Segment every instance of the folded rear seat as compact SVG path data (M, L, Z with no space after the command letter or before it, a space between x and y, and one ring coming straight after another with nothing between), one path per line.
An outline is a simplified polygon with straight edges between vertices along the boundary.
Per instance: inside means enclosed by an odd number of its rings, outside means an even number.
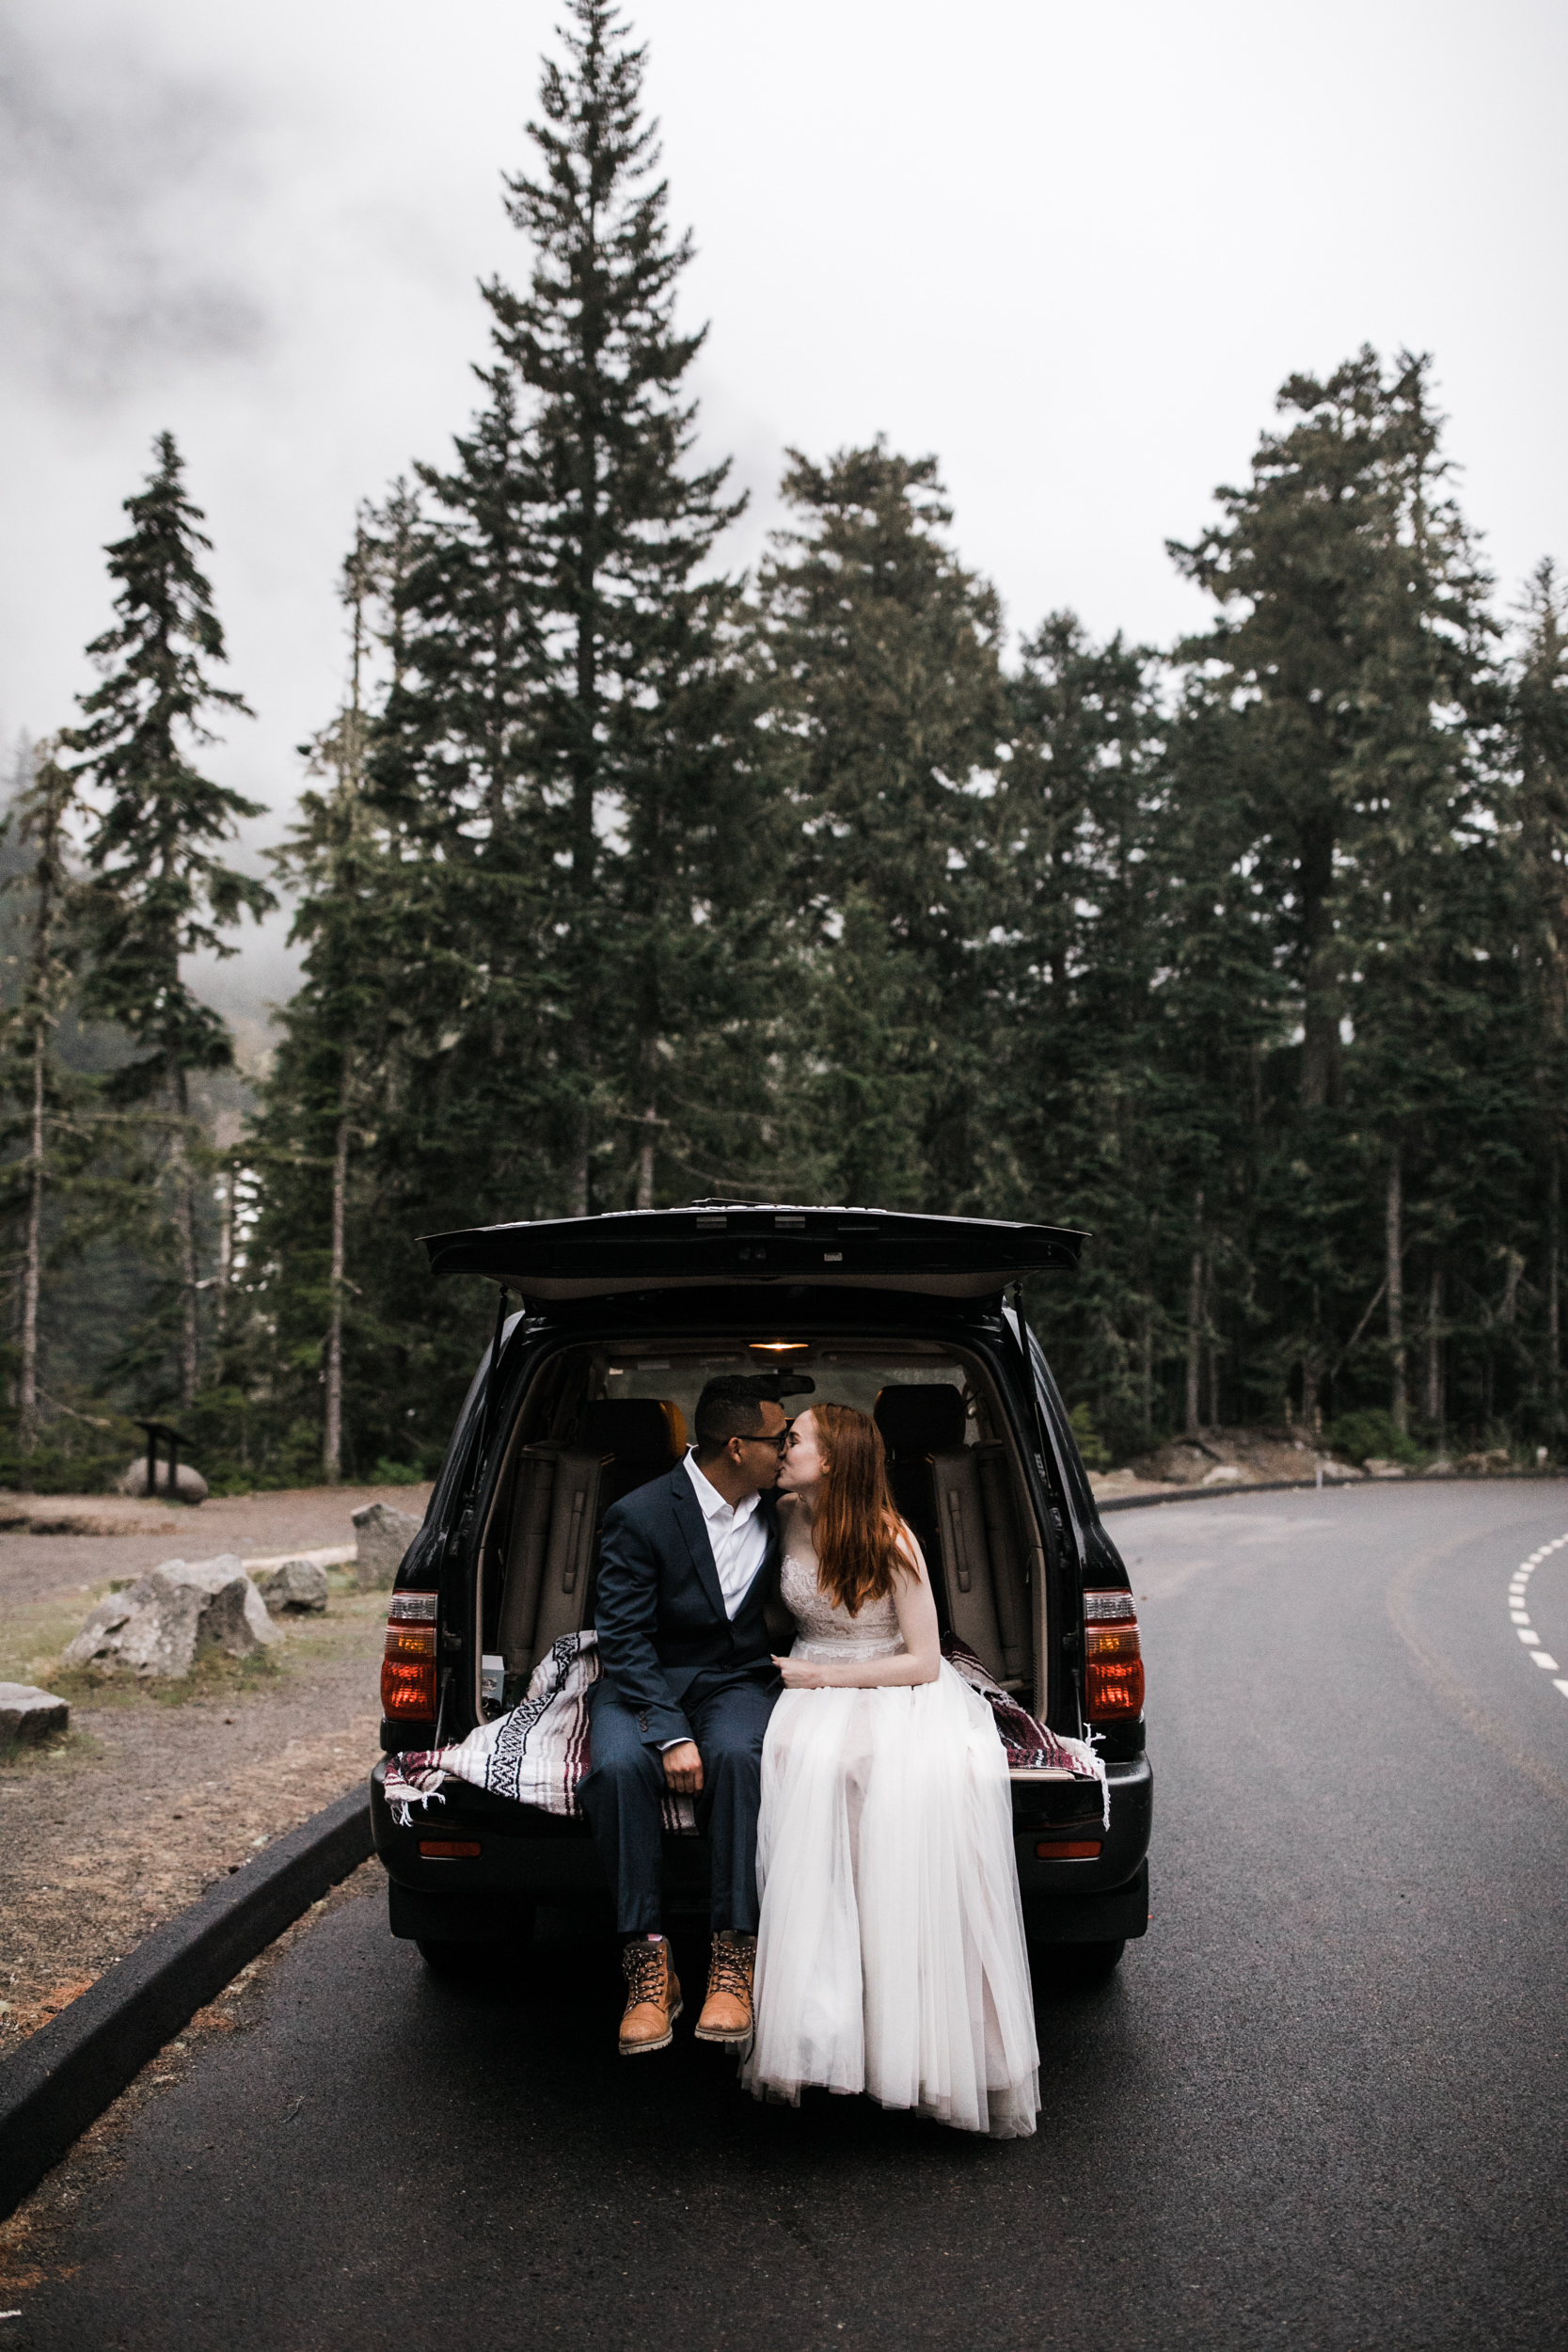
M970 1647L997 1681L1018 1683L1026 1676L1027 1644L1016 1570L1020 1556L1006 1448L997 1440L964 1445L965 1409L962 1394L950 1385L908 1385L883 1388L874 1412L888 1453L890 1484L896 1506L914 1532L930 1566L943 1625Z
M588 1621L601 1521L610 1504L673 1468L685 1452L685 1424L677 1406L665 1400L600 1400L584 1406L574 1442L547 1441L522 1447L514 1499L511 1536L498 1641L509 1675L526 1674L562 1634L578 1630Z
M930 1463L952 1631L972 1649L994 1679L1003 1680L1006 1671L996 1609L979 1469L973 1448L935 1453Z
M895 1506L912 1530L929 1566L943 1630L958 1629L950 1615L951 1580L942 1573L945 1565L931 1469L932 1455L963 1447L966 1411L960 1391L949 1384L890 1384L879 1392L873 1414L886 1449L890 1487Z
M685 1454L687 1443L684 1417L673 1401L649 1399L598 1400L583 1406L576 1443L584 1450L614 1457L601 1497L601 1515L610 1504L673 1469Z

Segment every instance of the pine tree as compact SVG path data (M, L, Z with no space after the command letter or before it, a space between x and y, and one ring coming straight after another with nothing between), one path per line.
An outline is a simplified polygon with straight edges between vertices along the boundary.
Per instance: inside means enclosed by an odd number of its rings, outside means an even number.
M157 465L144 490L124 501L132 530L107 549L119 622L87 647L104 680L80 701L85 723L61 739L79 758L74 773L91 789L95 818L86 849L85 936L89 961L81 1004L85 1016L119 1024L140 1055L113 1077L109 1092L123 1104L157 1105L169 1184L179 1298L178 1393L183 1407L195 1401L198 1374L196 1174L188 1087L189 1075L232 1066L232 1041L221 1018L199 1001L181 977L181 957L204 949L225 957L237 951L225 936L245 908L258 917L276 902L264 883L222 861L215 846L232 837L236 819L263 814L260 805L200 773L194 759L214 739L206 723L208 713L249 714L241 695L214 683L210 669L225 660L223 634L198 559L211 547L182 484L183 468L171 435L163 433L154 443Z
M990 1049L999 1072L1017 1184L1010 1213L1091 1226L1099 1236L1067 1300L1047 1290L1040 1300L1065 1375L1092 1397L1096 1420L1117 1443L1149 1438L1161 1358L1166 1350L1164 1197L1175 1182L1189 1203L1196 1179L1168 1172L1164 1122L1168 1083L1159 1061L1154 981L1170 953L1157 842L1164 784L1158 669L1150 654L1119 639L1095 647L1074 614L1056 612L1024 644L1008 686L1010 757L1002 765L994 822L1000 844L999 942L989 953L1006 977Z
M72 883L68 860L71 822L76 812L75 779L57 758L54 743L28 748L22 764L21 787L6 822L7 835L31 858L21 870L8 877L4 887L27 893L26 932L22 992L8 1027L9 1089L24 1106L25 1147L21 1165L23 1235L19 1306L18 1442L22 1491L30 1491L39 1436L39 1320L46 1203L55 1171L55 1132L66 1086L53 1041L77 969L70 921Z
M1513 805L1516 878L1514 903L1523 956L1520 1033L1529 1041L1520 1074L1529 1105L1524 1126L1524 1163L1544 1168L1544 1183L1533 1204L1544 1233L1544 1351L1543 1416L1548 1442L1556 1452L1562 1446L1564 1421L1562 1372L1562 1199L1564 1150L1568 1140L1568 601L1549 558L1537 566L1523 603L1523 640L1513 665L1509 730L1517 783Z
M992 1047L984 965L976 951L989 931L990 804L1006 721L999 659L1002 616L993 590L958 564L942 535L951 521L933 459L905 460L879 441L816 465L794 452L783 488L800 520L779 535L759 583L760 618L770 669L771 735L780 790L791 799L799 833L787 885L809 990L798 1026L796 1098L804 1148L830 1199L949 1210L979 1207L990 1194L997 1129L988 1117Z
M1297 1092L1307 1165L1321 1174L1358 1157L1381 1212L1389 1409L1402 1430L1409 1419L1408 1350L1402 1299L1410 1179L1423 1148L1421 1128L1452 1081L1454 1022L1474 1010L1451 952L1454 908L1467 879L1456 867L1475 807L1477 731L1487 724L1488 584L1459 511L1447 493L1426 359L1401 353L1388 375L1369 348L1326 378L1291 377L1278 403L1296 421L1261 442L1247 486L1220 491L1227 519L1194 547L1171 549L1182 569L1217 597L1223 612L1212 631L1181 648L1233 715L1236 769L1249 804L1246 858L1275 911L1280 966L1294 991L1301 1025ZM1319 1273L1354 1295L1362 1275L1343 1255ZM1287 1312L1313 1324L1322 1313L1298 1295ZM1347 1039L1354 1038L1356 1082L1347 1082Z
M368 1432L365 1391L376 1385L378 1262L407 1252L419 1217L388 1247L400 1205L383 1200L370 1160L401 1072L395 1045L409 970L403 929L409 897L406 842L378 818L366 780L377 703L404 680L399 595L419 554L419 518L414 497L399 484L382 509L362 509L339 589L348 621L346 693L336 717L300 750L314 784L301 793L295 818L272 861L278 880L295 895L291 942L305 947L302 983L280 1016L278 1043L248 1143L261 1184L250 1249L262 1283L277 1362L256 1444L303 1475L313 1452L330 1484L341 1477L345 1456L397 1453L388 1428Z
M628 46L608 0L571 0L564 66L546 64L533 139L539 169L507 179L509 214L534 248L528 292L487 285L496 361L479 373L488 403L448 473L420 469L433 504L422 554L404 597L409 675L390 704L374 766L379 803L421 858L442 857L451 878L431 939L464 943L471 972L432 973L427 1001L446 1009L446 1034L478 1039L503 1090L463 1089L491 1141L479 1162L490 1184L536 1200L552 1180L542 1151L566 1168L564 1207L584 1214L596 1160L611 1184L635 1160L639 1193L648 1192L670 1007L656 978L712 876L652 879L650 844L711 833L701 777L716 790L735 720L725 701L732 592L697 576L741 503L721 497L727 467L691 468L696 412L681 389L704 334L676 332L673 310L691 240L671 238L655 131L640 117L644 52Z
M541 780L562 819L569 887L560 960L569 1031L567 1064L573 1094L572 1199L586 1213L595 1092L626 997L602 983L615 890L605 886L607 819L637 830L639 798L657 789L666 764L655 747L668 734L680 676L707 670L727 600L693 580L745 501L722 497L729 463L691 469L696 411L682 387L706 334L674 326L676 287L693 251L690 234L671 237L656 128L641 118L645 49L629 47L610 0L570 0L567 71L547 63L541 89L541 119L530 126L541 169L508 179L511 219L530 238L536 256L527 294L488 287L500 349L538 402L531 432L540 501L534 523L550 569L546 624L553 643L538 742ZM647 1120L658 1055L658 1002L641 988L630 1007Z

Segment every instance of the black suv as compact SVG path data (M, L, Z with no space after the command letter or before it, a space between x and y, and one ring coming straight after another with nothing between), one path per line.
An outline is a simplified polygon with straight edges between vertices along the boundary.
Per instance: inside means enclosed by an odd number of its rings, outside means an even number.
M462 1409L421 1531L404 1559L391 1601L383 1674L383 1749L420 1750L453 1741L520 1699L532 1668L561 1635L593 1624L598 1525L610 1503L678 1462L697 1392L716 1371L786 1367L814 1382L816 1396L873 1412L886 1442L894 1495L929 1562L941 1620L1023 1705L1061 1735L1092 1734L1108 1769L1109 1824L1099 1786L1058 1771L1013 1773L1014 1849L1030 1941L1078 1946L1081 1963L1107 1969L1147 1927L1151 1792L1137 1626L1126 1569L1099 1518L1058 1390L1022 1313L1021 1277L1073 1266L1084 1236L1051 1227L861 1210L705 1201L683 1209L494 1227L428 1239L434 1272L477 1274L503 1286L497 1333ZM372 1777L375 1842L389 1877L390 1926L438 1968L461 1961L465 1946L527 1936L538 1902L611 1913L587 1820L546 1814L456 1780L402 1828L385 1800L383 1764ZM707 1912L705 1842L689 1836L668 1839L665 1896L672 1911ZM508 1289L524 1310L505 1318Z

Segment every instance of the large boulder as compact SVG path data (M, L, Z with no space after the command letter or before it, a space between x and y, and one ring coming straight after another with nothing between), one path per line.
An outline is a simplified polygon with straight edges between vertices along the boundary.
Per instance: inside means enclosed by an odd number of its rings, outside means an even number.
M327 1608L329 1590L325 1570L310 1560L300 1558L287 1561L277 1566L251 1571L253 1581L270 1614L321 1613Z
M141 1678L180 1678L188 1674L200 1649L216 1646L234 1658L243 1659L283 1639L236 1554L201 1562L168 1561L99 1604L64 1654L64 1663L106 1673L129 1672Z
M157 1466L154 1497L147 1498L147 1458L143 1454L134 1459L119 1481L119 1491L122 1496L151 1500L167 1499L167 1461L161 1456ZM175 1500L191 1505L203 1502L209 1494L208 1482L192 1467L182 1461L177 1464Z
M361 1591L390 1588L411 1542L422 1526L422 1520L386 1503L376 1502L357 1509L352 1516L356 1536L356 1587Z
M70 1711L68 1702L37 1687L0 1681L0 1742L40 1741L52 1733L68 1731Z

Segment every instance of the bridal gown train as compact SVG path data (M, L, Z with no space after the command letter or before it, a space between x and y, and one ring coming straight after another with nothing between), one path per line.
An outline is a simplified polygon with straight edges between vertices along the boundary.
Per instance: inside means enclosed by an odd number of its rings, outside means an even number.
M755 2036L741 2079L756 2095L798 2102L803 2086L818 2085L1003 2138L1033 2134L1037 2107L1037 2041L1015 1864L1007 1764L988 1707L946 1661L936 1680L911 1687L787 1689L775 1704L764 1747L758 1862L761 1906L754 1986ZM800 1629L792 1655L817 1661L879 1660L905 1650L891 1597L851 1615L819 1592L809 1532L790 1528L782 1570L782 1595Z

